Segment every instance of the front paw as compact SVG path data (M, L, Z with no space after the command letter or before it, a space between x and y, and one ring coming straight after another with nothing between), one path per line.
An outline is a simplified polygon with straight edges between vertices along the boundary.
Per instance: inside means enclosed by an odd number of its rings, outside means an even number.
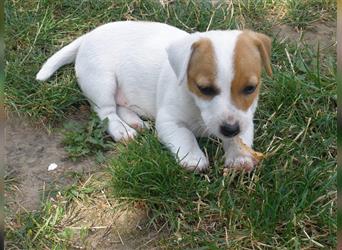
M203 172L208 169L209 163L208 159L205 156L202 152L198 153L189 153L184 157L180 160L180 163L186 170L198 172Z
M243 170L247 172L251 172L256 164L256 162L254 161L252 156L245 155L241 155L239 156L231 157L227 157L226 161L225 162L225 168L232 169L241 170L241 171Z

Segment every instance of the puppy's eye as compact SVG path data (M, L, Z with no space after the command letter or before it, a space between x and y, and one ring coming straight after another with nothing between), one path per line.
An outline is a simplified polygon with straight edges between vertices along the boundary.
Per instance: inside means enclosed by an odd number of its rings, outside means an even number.
M199 85L197 85L198 89L200 90L202 94L209 96L213 96L218 94L218 90L216 88L212 87L203 87Z
M242 92L244 93L242 94L248 95L252 94L256 89L256 86L251 85L246 87L245 87Z

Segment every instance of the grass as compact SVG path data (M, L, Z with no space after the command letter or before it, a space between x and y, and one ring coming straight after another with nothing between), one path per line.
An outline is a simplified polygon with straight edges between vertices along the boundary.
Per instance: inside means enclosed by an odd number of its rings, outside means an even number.
M309 241L305 234L306 231L313 240L326 247L334 247L335 235L326 235L325 232L334 231L336 226L331 210L333 205L331 198L336 194L333 190L335 177L333 172L334 164L332 160L312 170L310 162L298 169L298 163L293 159L284 162L286 166L279 165L279 158L292 147L287 147L264 162L262 167L250 176L244 176L236 173L232 173L226 177L222 175L222 164L214 164L208 175L196 175L186 172L177 166L175 161L166 150L161 147L154 135L148 134L126 147L118 148L119 154L110 164L110 169L113 177L112 184L114 197L124 197L128 200L145 202L151 211L151 224L162 225L166 222L171 235L166 244L170 247L185 248L214 247L220 249L224 248L261 247L265 245L283 247L291 249L297 248L314 247L314 243ZM220 153L216 156L219 163ZM298 158L306 156L293 155Z
M105 159L104 152L114 149L114 143L110 136L105 134L107 127L108 120L101 122L94 112L92 113L89 121L85 124L81 124L76 122L68 123L65 125L64 138L63 142L65 151L67 152L69 158L75 161L81 158L87 157L95 155L98 163L102 163Z
M287 16L285 19L288 23L299 28L305 28L311 23L315 21L324 19L329 20L333 19L332 11L336 11L336 6L334 1L326 0L325 1L317 0L310 1L306 0L302 1L290 0L289 1L285 1L287 5L288 13L287 11ZM326 10L329 5L330 11Z
M336 96L336 55L328 50L318 50L306 43L297 45L274 39L272 57L274 75L271 79L265 76L256 117L256 149L269 155L253 174L245 175L233 172L226 176L222 175L222 149L220 143L213 139L202 139L201 144L208 152L211 162L211 170L204 175L185 172L156 138L154 131L147 131L129 145L115 144L116 155L105 161L107 168L105 176L94 176L90 182L88 176L79 176L74 185L63 190L58 195L52 193L45 196L40 210L6 217L7 248L12 249L67 249L75 243L73 230L68 226L75 226L68 219L77 217L73 212L76 205L95 204L104 193L110 203L117 201L133 204L142 203L149 211L147 227L165 231L162 237L155 241L155 245L171 249L241 249L245 248L314 249L318 248L331 249L336 245ZM51 1L7 1L5 12L7 32L6 36L7 52L5 97L6 108L12 112L48 126L59 126L69 112L86 103L77 87L73 72L69 66L55 74L48 83L38 83L33 78L43 62L59 48L80 35L103 23L116 20L145 20L166 22L188 31L247 27L270 34L273 24L281 23L305 29L318 19L322 21L334 20L336 7L334 1L283 1L269 0L247 1L237 0L230 4L219 4L214 6L204 1L177 1L164 7L155 1ZM112 143L102 138L104 127L92 116L87 125L69 127L65 136L66 149L72 158L87 157L93 153L103 160L102 153L112 147ZM87 238L87 226L82 232L83 238Z
M56 225L62 220L65 209L61 206L56 207L51 200L46 200L40 211L33 212L14 217L11 221L6 223L7 232L6 237L7 243L5 248L12 249L66 249L64 241L68 239L67 234L62 232L57 232ZM15 239L15 242L10 240Z
M100 212L89 214L96 203L100 205L103 213L110 217L114 218L115 214L111 206L106 208L103 201L103 193L106 185L102 182L105 178L103 174L97 174L96 178L92 175L75 176L75 183L65 188L63 192L55 191L51 191L42 197L42 204L40 209L36 211L32 211L14 215L5 219L6 227L6 249L70 249L70 247L77 248L85 242L85 239L90 232L91 225L77 226L80 221L84 223L88 215L88 219L92 218L95 223L100 220L98 214Z

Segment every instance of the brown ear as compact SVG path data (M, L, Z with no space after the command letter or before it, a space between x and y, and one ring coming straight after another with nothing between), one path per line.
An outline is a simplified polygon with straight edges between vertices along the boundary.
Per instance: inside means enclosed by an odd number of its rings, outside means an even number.
M256 44L258 48L259 52L261 56L262 61L267 74L270 76L272 76L271 60L271 46L272 42L271 38L261 33L254 32L254 36L256 39Z

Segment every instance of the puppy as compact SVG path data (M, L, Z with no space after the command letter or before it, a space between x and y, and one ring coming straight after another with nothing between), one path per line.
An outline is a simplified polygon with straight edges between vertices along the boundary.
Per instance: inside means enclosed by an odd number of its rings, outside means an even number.
M199 147L196 137L205 136L216 136L222 140L225 152L225 163L226 167L252 169L255 164L251 155L241 149L234 138L239 136L245 144L251 147L253 140L253 116L257 106L262 67L270 77L272 73L270 61L271 40L268 36L247 30L241 31L237 30L225 31L221 30L190 34L174 27L161 23L128 21L105 24L82 36L63 48L47 60L35 78L41 81L47 80L60 66L74 62L77 80L81 89L90 102L94 110L102 120L108 118L108 132L115 141L127 140L136 136L137 130L146 127L140 116L155 120L158 137L172 152L184 167L191 170L202 171L208 168L209 163L207 157Z

